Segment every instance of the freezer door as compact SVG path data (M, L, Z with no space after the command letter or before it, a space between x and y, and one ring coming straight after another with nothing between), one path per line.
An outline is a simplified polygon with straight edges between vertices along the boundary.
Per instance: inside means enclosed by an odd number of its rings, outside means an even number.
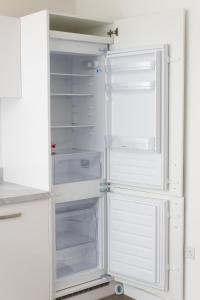
M167 132L168 114L167 74L168 66L168 47L164 46L152 48L133 49L129 51L109 52L107 58L107 129L108 167L109 181L117 183L142 187L146 187L158 189L166 189L167 185L167 176L168 172L167 165L168 156L167 154L168 136Z
M115 276L115 278L125 283L142 286L152 287L162 290L166 290L168 285L167 281L168 275L167 263L168 257L167 249L168 241L168 218L167 214L168 208L168 201L149 198L144 198L136 196L131 196L124 194L110 193L108 199L108 223L109 267L110 274Z

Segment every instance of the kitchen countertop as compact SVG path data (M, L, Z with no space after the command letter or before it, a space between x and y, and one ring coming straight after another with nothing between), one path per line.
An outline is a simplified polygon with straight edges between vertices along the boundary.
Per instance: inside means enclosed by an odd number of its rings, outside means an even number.
M36 189L20 185L7 182L4 182L0 183L0 206L8 204L13 204L23 202L33 201L37 200L46 199L50 197L50 192L48 192L41 190Z

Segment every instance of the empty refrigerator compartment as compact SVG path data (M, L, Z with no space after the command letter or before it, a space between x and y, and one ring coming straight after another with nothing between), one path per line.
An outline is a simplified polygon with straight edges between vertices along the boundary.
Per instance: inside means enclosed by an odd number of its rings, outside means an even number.
M53 169L54 179L53 177L54 184L61 184L80 181L90 180L97 179L101 177L101 153L97 152L93 152L83 151L77 152L79 151L75 149L71 149L73 150L68 150L68 154L57 154L52 156L53 162Z
M53 76L55 77L51 77L51 95L87 95L92 96L94 93L94 80L96 80L92 77L84 76L73 76L69 77L65 76Z
M58 279L62 277L71 275L79 272L97 267L98 261L98 213L98 198L92 198L90 199L84 199L79 201L75 201L56 204L56 253L57 275Z
M92 112L94 108L94 106L88 98L85 98L84 101L79 101L80 97L73 97L74 99L70 99L60 98L56 96L51 99L51 127L55 129L58 128L87 128L94 127L95 125L95 121Z
M67 53L59 53L53 52L51 53L50 62L50 69L51 77L55 77L59 76L66 77L92 77L96 75L98 70L99 71L102 67L102 65L99 61L99 60L98 56L82 55L73 54Z

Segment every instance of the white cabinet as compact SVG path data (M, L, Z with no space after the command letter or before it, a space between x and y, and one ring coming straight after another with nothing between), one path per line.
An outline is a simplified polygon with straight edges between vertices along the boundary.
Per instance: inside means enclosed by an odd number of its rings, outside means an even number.
M0 299L11 300L26 300L27 298L31 300L51 300L51 259L50 255L51 249L49 232L50 228L49 219L50 211L50 200L46 199L33 202L13 204L0 207L0 266Z
M0 98L19 98L21 95L21 47L20 43L21 39L20 22L20 18L8 17L0 16L0 38L1 42L0 53Z

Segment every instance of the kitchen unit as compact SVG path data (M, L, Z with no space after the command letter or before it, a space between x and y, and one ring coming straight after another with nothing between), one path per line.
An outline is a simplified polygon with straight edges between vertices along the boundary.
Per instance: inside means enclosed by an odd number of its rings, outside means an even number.
M36 299L41 300L46 299L50 299L52 291L51 282L52 282L51 261L51 256L50 215L51 202L49 197L49 193L9 183L0 183L0 250L1 248L0 262L1 266L0 271L0 298L9 300L14 299L24 300L28 298L32 300Z
M182 11L118 20L112 24L108 22L89 20L44 11L21 18L22 97L9 102L5 99L2 104L3 118L3 150L5 179L13 183L23 184L51 192L53 204L53 265L54 279L53 298L59 297L115 279L123 283L146 291L156 296L168 299L182 299L182 290L183 210L183 190L182 186L183 162L183 110L184 24L184 12ZM12 149L16 145L16 151L12 154Z

